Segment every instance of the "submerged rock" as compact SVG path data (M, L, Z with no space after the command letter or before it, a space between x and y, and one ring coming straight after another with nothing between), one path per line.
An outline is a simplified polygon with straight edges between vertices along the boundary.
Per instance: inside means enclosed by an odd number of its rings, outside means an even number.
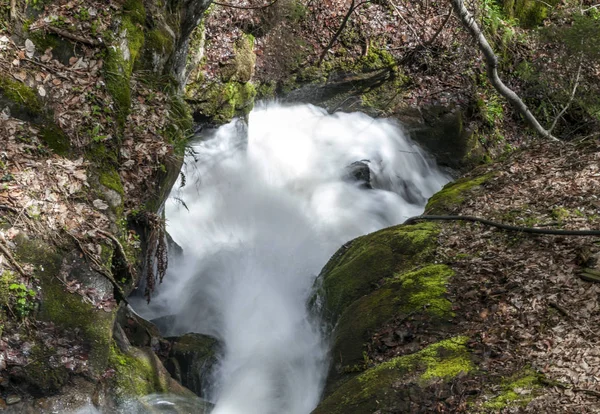
M349 181L358 182L362 188L372 189L371 178L371 172L368 164L370 160L360 160L353 163L346 167L346 173L344 178Z

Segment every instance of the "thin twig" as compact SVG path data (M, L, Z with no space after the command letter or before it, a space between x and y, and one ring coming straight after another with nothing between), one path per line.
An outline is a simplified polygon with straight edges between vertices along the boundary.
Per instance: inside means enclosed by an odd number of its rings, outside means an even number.
M394 1L390 0L388 2L393 8L396 12L405 25L409 28L416 40L421 46L424 46L424 44L414 28L410 24L404 17L402 13L398 8L393 2Z
M0 210L5 210L10 211L17 214L19 213L19 210L16 208L6 205L0 205Z
M573 388L572 390L576 392L582 392L586 394L600 398L600 392L595 390L579 388Z
M595 9L600 7L600 4L596 4L596 5L591 6L585 9L582 9L581 12L584 13L590 10Z
M577 89L579 84L582 66L583 60L583 53L580 54L579 64L572 91L568 101L560 112L556 117L548 130L551 133L557 124L559 120L565 113L573 102Z
M322 66L321 65L326 55L331 48L335 43L348 23L349 19L353 12L361 6L365 4L370 2L370 0L366 0L356 4L356 0L352 0L350 7L347 12L342 21L342 22L333 36L327 45L323 50L319 58L318 62L318 66Z
M431 39L425 42L424 46L430 46L436 39L442 31L450 19L452 15L453 10L451 6L450 9L443 22Z
M87 260L91 261L93 266L95 270L107 279L112 284L114 288L118 293L121 300L127 304L130 304L127 300L126 296L121 287L114 278L111 272L99 263L94 256L90 254L88 250L84 247L79 239L74 235L68 231L64 231L74 239L77 245L82 252L85 256Z
M24 59L21 59L39 66L49 71L54 75L61 78L67 80L71 80L67 76L59 74L57 71L58 69L50 67L40 62L38 62L32 59L26 58L22 58ZM66 68L63 69L71 70L72 69Z
M600 230L560 230L514 226L496 222L478 217L470 216L430 215L423 215L410 218L403 223L409 225L422 220L445 221L461 221L478 222L482 224L506 230L525 233L536 234L571 236L600 236Z
M18 263L14 258L11 253L4 245L1 241L0 244L0 252L1 252L5 255L12 266L24 277L28 278L29 276Z
M126 263L128 269L131 274L133 273L131 264L127 261L127 256L123 247L119 240L112 234L103 230L99 229L95 229L95 231L104 236L110 238L115 245L118 249L120 254L121 254L122 258Z
M270 3L266 5L260 6L239 6L231 4L222 3L213 1L212 4L214 4L219 6L233 8L238 9L249 10L264 9L269 7L272 6L278 2L278 0L275 0Z

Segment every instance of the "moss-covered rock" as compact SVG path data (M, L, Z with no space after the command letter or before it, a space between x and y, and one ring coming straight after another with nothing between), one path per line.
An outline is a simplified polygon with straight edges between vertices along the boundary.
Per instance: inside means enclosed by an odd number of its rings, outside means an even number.
M144 27L146 16L143 0L127 0L123 8L123 13L118 33L113 46L108 48L104 68L107 89L113 98L119 124L122 128L130 111L131 101L131 93L130 80L136 60L144 44Z
M466 345L467 337L458 336L435 343L414 354L401 356L371 368L340 386L317 407L313 414L360 414L376 412L416 412L416 408L424 412L423 408L434 403L439 396L440 384L446 383L462 374L466 374L476 368ZM436 391L428 386L436 384Z
M168 393L178 395L192 397L193 393L176 382L169 374L161 362L151 349L131 347L124 351L113 344L110 355L109 361L110 365L115 371L115 375L113 379L114 390L118 399L123 401L129 398L142 397L149 394L160 393Z
M20 260L34 265L36 269L36 275L39 279L41 288L41 301L38 318L53 323L60 328L81 331L80 339L89 347L89 366L97 374L101 373L106 368L112 339L112 332L116 311L108 312L98 309L77 293L71 293L67 291L60 277L76 278L79 282L87 284L95 289L112 289L112 285L96 272L90 269L85 261L77 256L70 256L71 260L62 252L42 241L30 240L21 240L18 245L17 255Z
M257 92L255 85L251 82L254 72L256 57L253 51L254 39L252 35L244 35L236 42L234 57L221 68L220 78L207 84L201 76L195 81L188 84L186 88L186 99L191 103L194 113L194 117L198 120L219 124L225 123L237 116L245 116L252 110Z
M545 386L543 382L543 376L536 372L530 369L526 369L513 375L502 382L494 394L486 393L488 400L481 405L483 409L496 412L503 410L510 407L523 407L536 397Z
M449 267L439 264L427 264L432 261L439 228L433 223L423 223L413 226L398 226L382 230L356 239L338 251L325 267L319 278L319 292L326 321L335 327L332 339L332 350L333 360L328 379L327 393L366 367L365 356L365 344L369 342L372 334L390 321L416 315L423 321L442 330L452 318L451 304L446 297L446 285L454 273Z
M201 397L205 395L208 387L211 370L216 361L216 356L218 348L218 341L211 337L199 334L191 333L172 339L172 347L165 365L168 370L175 379Z
M344 310L354 301L376 289L382 282L396 274L413 268L418 265L429 261L434 250L438 227L431 223L421 223L416 225L391 227L356 239L340 249L328 262L319 276L320 294L324 300L324 308L328 320L335 322Z
M447 184L444 188L430 198L426 206L425 211L429 214L444 214L451 213L466 200L468 196L494 177L495 173L487 173L487 174L471 177L466 177Z

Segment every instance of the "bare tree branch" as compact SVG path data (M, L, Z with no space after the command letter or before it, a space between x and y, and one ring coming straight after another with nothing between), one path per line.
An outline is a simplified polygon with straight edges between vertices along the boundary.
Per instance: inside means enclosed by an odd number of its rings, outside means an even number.
M427 40L424 45L427 46L431 45L436 39L442 31L450 19L452 15L452 9L451 7L443 22L431 39Z
M579 84L582 66L583 60L583 53L580 56L579 64L572 91L568 101L560 112L555 118L551 126L548 131L551 133L556 126L559 120L565 113L573 102L575 95L577 89Z
M352 2L348 11L344 17L341 24L336 32L322 52L319 58L318 65L319 66L321 65L327 53L335 43L340 35L347 24L352 13L361 6L365 4L370 2L370 0L366 0L356 4L356 0L352 0Z
M263 9L267 8L271 6L272 6L278 2L278 0L275 0L270 3L265 5L259 6L241 6L213 1L212 4L214 4L223 7L227 7L231 8L248 10Z
M7 248L6 248L2 242L0 242L0 251L8 260L14 269L18 271L22 276L28 278L29 276L18 263Z
M404 17L403 14L394 3L390 0L388 2L396 12L397 14L403 22L410 30L415 38L421 46L424 46L420 36L418 35L416 31Z
M559 141L551 133L542 126L531 112L527 106L516 93L505 85L500 78L497 71L498 63L498 59L484 35L471 14L465 6L463 0L451 0L454 9L462 23L477 43L485 58L487 66L488 78L498 93L505 97L510 104L523 116L529 125L544 137L554 141Z

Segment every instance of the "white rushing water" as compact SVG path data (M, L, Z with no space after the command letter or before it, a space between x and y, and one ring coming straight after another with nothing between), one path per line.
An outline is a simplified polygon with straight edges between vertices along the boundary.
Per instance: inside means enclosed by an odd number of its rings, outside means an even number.
M170 334L197 332L214 336L222 342L224 352L217 365L209 399L216 404L213 414L308 414L317 405L327 370L327 345L321 335L318 323L309 314L307 303L315 278L330 256L345 242L353 238L403 221L422 212L426 199L448 181L414 143L407 139L397 124L358 113L329 115L322 109L309 105L284 106L272 103L258 107L250 115L247 129L242 121L235 121L218 129L212 136L194 145L195 155L187 157L184 169L186 185L176 184L166 207L167 229L184 251L183 258L171 262L167 276L149 306L139 305L135 309L147 318L177 315ZM348 166L358 161L368 164L374 189L349 178Z

